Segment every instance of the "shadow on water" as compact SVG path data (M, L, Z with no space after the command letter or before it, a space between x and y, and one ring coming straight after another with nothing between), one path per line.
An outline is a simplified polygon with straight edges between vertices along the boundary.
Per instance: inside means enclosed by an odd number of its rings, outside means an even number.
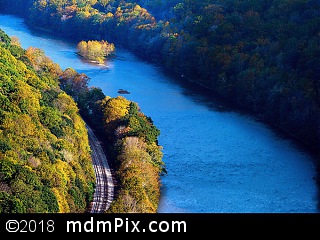
M320 165L319 161L320 159L320 155L319 152L317 156L318 160L316 164L316 168L317 170L316 177L314 179L316 183L318 188L317 201L317 209L320 214Z
M275 134L282 139L287 140L294 143L296 149L300 150L310 156L314 161L316 168L316 175L314 176L314 180L318 185L317 202L318 212L320 209L320 201L319 203L320 195L320 171L319 160L320 158L319 151L317 152L311 150L304 146L296 140L291 137L287 134L274 126L265 122L257 116L255 116L251 113L243 108L236 106L232 103L214 94L212 91L198 85L186 81L182 77L181 79L175 78L166 73L165 73L172 82L176 85L181 86L183 94L193 101L206 107L211 111L222 112L233 112L238 113L242 115L247 116L257 121L265 123L268 128L272 129ZM42 37L44 33L52 38L57 41L62 40L66 42L66 44L70 43L74 45L77 42L73 39L67 39L63 37L58 36L54 33L29 28L32 35ZM104 71L108 71L108 69L103 69L98 68L94 70L90 70L80 67L80 69L75 69L79 72L84 73L88 75L92 75L101 74L101 70ZM73 57L75 53L67 51L62 53L67 56L68 59ZM117 58L120 60L127 61L128 59ZM159 72L163 73L160 67ZM163 190L166 191L165 187ZM142 61L144 60L138 59Z
M251 111L230 101L225 98L214 93L213 90L204 87L198 84L188 81L184 79L171 76L170 73L163 73L176 84L183 88L183 94L193 101L206 107L211 111L220 112L232 112L248 117L256 122L262 123L266 128L272 131L275 135L277 137L282 140L287 141L294 146L294 148L310 157L312 163L315 167L315 176L312 177L317 187L317 209L320 213L320 151L317 147L311 146L306 145L283 130L262 118L261 116L258 116ZM167 191L164 187L162 191Z

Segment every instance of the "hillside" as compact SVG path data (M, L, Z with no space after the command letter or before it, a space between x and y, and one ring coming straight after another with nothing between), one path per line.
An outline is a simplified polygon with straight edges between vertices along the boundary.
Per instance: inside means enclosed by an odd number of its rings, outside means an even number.
M93 196L95 178L91 158L87 132L84 122L80 116L78 107L72 98L59 88L58 75L62 72L60 68L44 55L40 49L30 48L26 50L22 49L17 42L8 37L4 32L0 30L0 213L52 213L85 212Z
M20 14L30 26L48 31L73 40L99 40L103 39L130 50L142 58L156 63L162 66L164 70L173 75L182 82L189 81L210 90L213 95L221 96L236 107L244 108L280 131L289 135L303 145L315 150L319 157L320 141L320 61L320 45L319 41L320 27L320 2L316 0L263 0L259 1L253 0L244 1L230 0L206 0L202 1L190 0L83 0L79 1L63 0L18 0L14 1L0 0L0 12ZM78 91L79 82L86 81L86 76L75 74L71 68L63 73L67 80L61 84L62 89L72 95ZM95 98L86 95L74 96L83 116L91 117L87 109L95 105L97 100L101 101L105 96L97 91L92 96L99 96ZM114 126L115 133L122 137L121 130L127 130L128 119L120 114L118 123L124 124L118 129ZM145 149L134 137L125 135L129 140L129 145ZM113 143L126 143L126 138L109 140ZM105 122L106 118L99 110L96 115ZM138 207L154 210L154 206L150 204ZM74 76L75 81L70 83L70 77ZM117 102L104 99L105 102L113 103Z
M0 213L83 213L88 211L93 198L95 180L87 129L83 118L99 133L99 137L108 147L106 151L110 156L117 183L116 195L109 212L128 212L153 213L157 211L160 195L160 175L166 172L162 158L162 147L158 145L157 139L160 132L153 124L151 118L144 115L139 108L137 104L122 97L112 98L105 96L99 88L88 87L89 77L70 68L63 70L46 56L41 49L30 47L26 50L21 48L16 37L10 37L0 30Z
M213 94L219 95L237 106L241 106L315 150L320 149L320 97L319 62L320 2L315 0L298 0L288 1L280 0L246 1L224 0L207 0L203 1L189 0L145 1L95 0L87 1L51 0L47 1L31 0L20 0L14 1L0 0L0 9L21 15L26 18L30 25L45 29L49 29L66 37L82 40L94 38L98 40L104 39L127 48L143 58L161 65L167 71L183 81L190 81L210 89Z

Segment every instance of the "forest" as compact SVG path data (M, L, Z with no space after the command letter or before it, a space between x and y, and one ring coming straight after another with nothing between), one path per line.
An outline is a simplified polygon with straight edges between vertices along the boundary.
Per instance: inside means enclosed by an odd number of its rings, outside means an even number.
M105 96L99 88L88 87L89 78L71 68L62 70L60 66L47 57L41 49L30 47L26 49L21 48L18 37L10 37L0 29L0 213L89 213L95 187L95 176L93 168L86 124L101 126L100 138L108 142L110 155L115 160L111 163L116 173L117 190L110 212L146 212L153 213L157 211L160 194L160 175L166 172L162 160L162 149L157 142L160 131L154 126L151 118L144 115L139 108L137 103L131 102L122 97L112 98Z
M112 169L115 173L116 189L116 196L110 207L106 213L156 213L158 208L160 197L161 182L160 177L167 173L163 159L162 147L158 143L158 138L160 134L160 130L154 125L151 117L145 115L141 110L138 103L132 102L121 96L113 98L104 95L101 89L96 87L88 87L89 78L85 75L77 72L71 68L67 68L59 77L60 87L76 101L80 113L82 117L97 133L100 139L104 143L107 156Z
M189 81L210 90L236 106L244 108L282 131L319 154L320 140L320 2L316 0L211 0L198 1L194 0L20 0L12 1L0 0L0 12L11 13L24 17L30 26L79 41L103 40L128 49L143 59L154 62L181 81ZM117 171L117 177L122 190L118 192L119 198L109 211L128 211L127 206L134 206L134 211L155 211L157 200L159 181L151 181L143 194L137 193L133 186L146 186L142 179L135 179L136 172L147 163L157 167L141 174L150 178L165 172L161 157L161 149L156 140L159 133L151 119L140 112L138 105L122 98L112 99L103 95L99 89L87 89L88 77L71 69L57 73L59 67L42 55L40 63L38 57L41 50L31 48L25 52L11 39L1 34L1 59L11 67L1 69L4 79L10 79L12 74L20 74L23 80L14 84L30 84L31 89L45 97L35 94L26 102L20 104L21 98L7 99L13 89L2 87L8 93L2 92L1 125L13 130L1 130L2 138L12 137L11 142L0 141L2 165L1 169L9 174L1 177L2 191L1 199L6 199L3 209L10 205L22 211L35 211L31 201L37 197L41 200L41 211L83 210L92 196L93 175L81 176L81 167L87 167L88 158L72 170L77 171L75 176L66 164L76 163L65 160L80 153L75 149L70 149L64 140L65 132L76 126L82 129L80 120L73 115L76 108L72 110L58 109L63 101L75 101L83 118L95 122L103 120L103 132L109 134L104 140L111 143L110 155L114 157L117 168L128 172L129 179L124 178L123 171ZM40 168L51 169L42 163L49 160L48 164L58 164L63 184L55 185L46 180L39 180ZM26 142L33 138L26 138L24 134L34 134L42 126L46 129L47 135L34 137L41 139L47 137L48 141L32 140L32 149L16 150L18 142L28 146ZM19 195L22 191L14 190L16 179L23 181L31 189L37 189L37 194L31 198ZM148 159L143 163L136 163L130 168L120 164L132 156L136 159ZM54 200L55 206L46 206L45 196ZM16 168L22 166L28 176L20 176ZM33 149L38 144L46 150L40 151ZM27 128L18 128L30 122L34 124ZM18 118L19 114L29 115L29 118ZM15 127L13 119L23 122ZM87 144L85 139L78 148L83 148ZM58 181L59 177L48 173L46 177L51 176ZM30 87L17 88L29 92ZM9 131L18 131L14 138ZM55 116L56 121L50 122L51 116ZM21 66L29 71L15 69ZM27 201L23 204L19 203L22 198ZM55 77L59 78L60 83L56 82ZM64 188L59 192L56 187ZM57 101L59 106L52 106ZM68 107L75 106L73 102Z
M61 68L42 53L41 49L31 48L25 50L20 47L16 37L14 41L1 30L0 35L0 213L66 213L70 212L81 213L86 212L93 197L95 178L90 152L87 130L84 122L79 114L79 110L74 100L59 88L58 75L62 73Z
M52 31L66 37L79 40L103 39L129 49L142 58L159 64L168 72L183 81L190 81L212 90L214 94L221 96L231 103L242 107L296 139L301 143L315 150L320 149L320 64L318 60L320 55L319 39L320 29L320 2L316 0L294 0L290 1L280 0L206 0L202 1L190 0L132 0L18 0L14 1L0 0L0 10L21 15L33 26Z

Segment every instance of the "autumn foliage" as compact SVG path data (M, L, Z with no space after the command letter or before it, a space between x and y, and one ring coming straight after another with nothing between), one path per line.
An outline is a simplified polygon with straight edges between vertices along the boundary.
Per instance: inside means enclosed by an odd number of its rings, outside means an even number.
M78 40L87 39L105 39L125 47L145 59L156 62L183 81L192 81L208 88L216 95L220 96L238 106L243 107L315 150L319 149L320 135L319 70L319 15L320 3L316 0L260 0L239 1L233 0L183 0L159 1L139 0L135 1L111 0L78 1L60 0L23 0L9 1L1 0L0 9L23 15L32 26L55 30L53 31Z
M162 159L163 155L162 151L162 147L158 145L157 140L160 132L153 124L152 120L144 115L139 109L137 103L132 102L120 96L114 98L106 97L100 101L100 108L103 114L103 118L105 133L109 143L112 143L112 152L116 162L116 175L119 187L116 196L116 198L107 212L119 213L154 213L157 211L160 195L160 186L161 188L160 176L166 172Z
M101 41L93 40L91 41L83 41L79 42L77 46L78 54L82 56L84 58L90 61L94 61L99 63L103 63L106 58L107 57L115 53L115 48L114 44L108 42L103 40Z
M17 45L12 46L10 37L0 30L0 213L67 213L74 212L81 213L86 212L89 205L92 200L95 183L95 177L91 160L87 131L84 122L79 114L79 110L73 98L60 89L58 76L63 73L58 65L54 63L39 49L30 47L26 51ZM15 44L18 39L14 39Z
M156 62L182 81L191 81L207 88L214 94L222 97L236 106L242 107L311 148L319 152L320 147L320 87L319 60L320 4L318 0L250 0L246 1L226 0L182 0L160 1L139 0L135 1L115 0L72 1L66 0L23 0L9 1L1 0L0 9L24 16L31 25L51 29L58 33L78 40L85 39L105 39L125 47L145 59ZM11 47L14 57L21 54L17 48Z

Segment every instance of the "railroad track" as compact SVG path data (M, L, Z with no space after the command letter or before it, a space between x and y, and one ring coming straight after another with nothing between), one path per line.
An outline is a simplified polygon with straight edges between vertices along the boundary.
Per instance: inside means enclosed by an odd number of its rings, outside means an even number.
M99 141L95 135L92 129L87 125L90 146L92 151L92 158L96 179L96 185L92 204L90 212L93 213L103 213L109 208L114 196L114 184L111 172L108 163L107 159L104 153Z

